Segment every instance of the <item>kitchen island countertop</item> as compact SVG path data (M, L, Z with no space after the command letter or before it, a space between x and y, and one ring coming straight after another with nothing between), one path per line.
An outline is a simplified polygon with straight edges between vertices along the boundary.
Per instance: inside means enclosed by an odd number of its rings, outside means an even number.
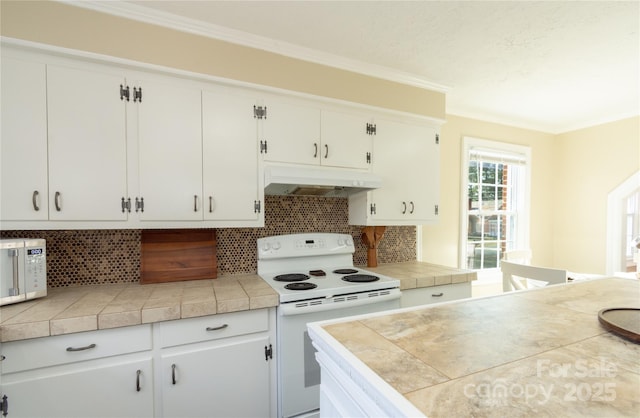
M338 399L345 393L369 414L393 416L639 416L640 410L640 346L608 332L599 324L598 313L602 308L640 307L640 280L607 278L506 294L352 318L310 324L309 329L327 380L322 383L328 399ZM330 409L331 403L324 410L339 414Z
M274 307L278 305L278 294L257 275L230 275L211 280L184 281L156 284L123 284L69 287L49 289L46 297L16 304L0 307L0 341L3 342L119 327L224 313Z

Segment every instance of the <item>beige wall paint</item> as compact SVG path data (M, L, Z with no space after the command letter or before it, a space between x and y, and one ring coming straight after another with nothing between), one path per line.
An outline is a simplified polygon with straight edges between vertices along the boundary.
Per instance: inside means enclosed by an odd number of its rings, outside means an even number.
M606 250L607 198L609 193L640 169L640 116L559 135L554 135L449 115L441 133L441 175L440 224L423 227L423 260L457 267L459 256L461 164L461 146L463 136L469 136L527 146L532 148L531 187L531 246L534 264L567 269L576 272L606 274Z
M19 1L1 0L0 7L1 24L0 32L3 36L112 56L236 80L407 112L443 120L445 116L445 94L295 59L264 51L97 12L51 1Z
M520 145L528 146L532 149L531 214L531 224L536 226L531 228L531 246L534 257L533 261L542 265L551 265L553 261L552 251L548 241L552 233L552 208L548 195L553 183L553 178L549 170L552 157L554 135L461 117L449 115L441 131L441 165L440 174L441 178L439 224L423 226L422 256L424 261L451 266L458 266L459 254L461 180L461 160L462 138L466 136Z
M559 267L581 272L606 273L607 198L609 193L631 176L640 170L640 116L558 135L555 141L555 148L553 164L555 175L553 199L555 212L553 234L554 264Z

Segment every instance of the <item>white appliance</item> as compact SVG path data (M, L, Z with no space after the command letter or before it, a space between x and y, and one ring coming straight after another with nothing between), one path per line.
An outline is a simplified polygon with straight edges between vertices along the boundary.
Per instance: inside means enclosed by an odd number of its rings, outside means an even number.
M26 239L0 239L0 306L24 301L46 296L47 292L46 251L46 243L44 239Z
M353 239L349 234L306 233L258 238L258 274L279 293L276 325L277 343L276 350L278 373L278 416L282 418L319 416L319 398L320 368L315 358L315 351L307 332L306 323L400 308L400 284L398 280L353 267L353 254L355 250Z

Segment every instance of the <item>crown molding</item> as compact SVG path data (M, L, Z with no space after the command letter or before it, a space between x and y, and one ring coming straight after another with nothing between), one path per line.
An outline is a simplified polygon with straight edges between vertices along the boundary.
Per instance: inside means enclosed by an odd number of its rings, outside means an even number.
M99 12L156 25L261 50L297 59L403 84L443 93L448 93L450 87L427 80L417 75L399 71L388 67L370 64L303 47L286 42L279 41L237 30L152 9L146 7L120 1L66 0L56 0L58 2Z

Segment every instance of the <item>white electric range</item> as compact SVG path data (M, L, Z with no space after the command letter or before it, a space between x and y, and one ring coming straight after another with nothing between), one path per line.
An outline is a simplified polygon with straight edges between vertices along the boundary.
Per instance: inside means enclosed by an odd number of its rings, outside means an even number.
M350 234L305 233L258 238L258 274L279 293L276 329L277 339L276 352L278 368L278 416L282 418L319 416L319 398L320 368L315 359L315 350L307 334L306 323L400 308L400 281L355 267L352 259L356 247Z

